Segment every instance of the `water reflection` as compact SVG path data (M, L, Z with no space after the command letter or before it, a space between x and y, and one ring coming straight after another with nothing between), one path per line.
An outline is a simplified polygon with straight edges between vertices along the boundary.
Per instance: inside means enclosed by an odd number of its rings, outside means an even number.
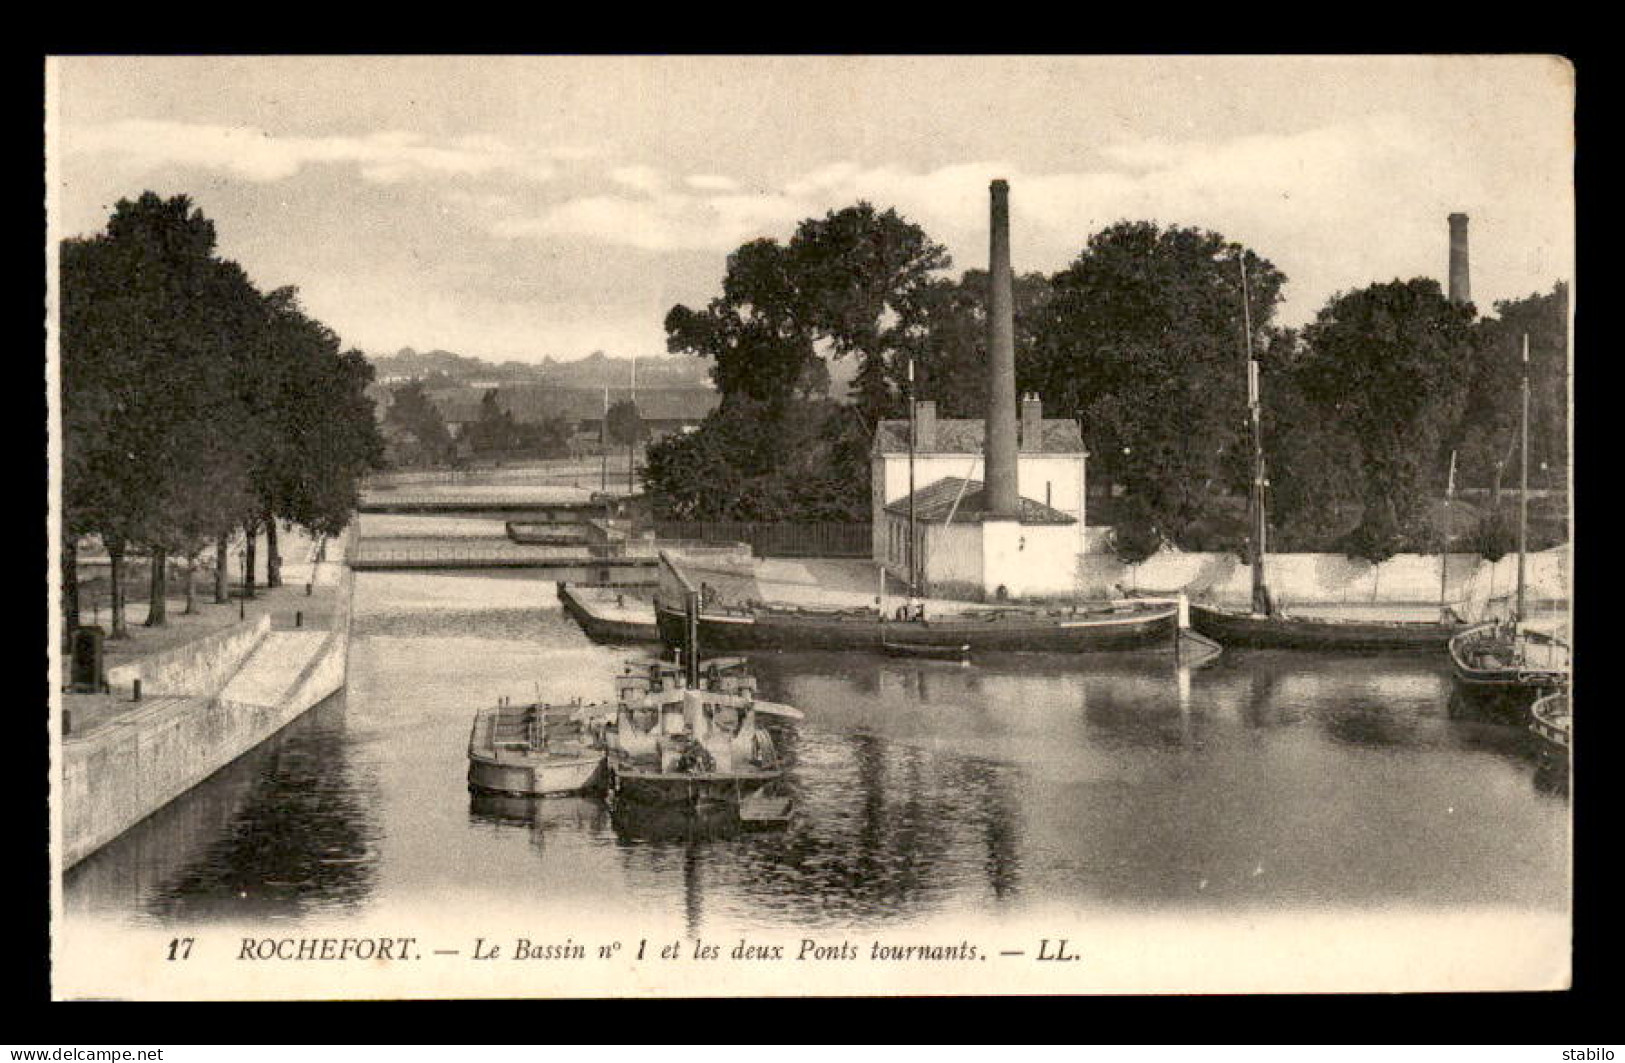
M1171 654L984 655L969 666L859 654L765 653L751 658L763 697L804 709L806 723L782 737L796 813L787 829L742 832L731 816L610 807L598 800L471 797L466 790L466 729L475 709L500 697L603 698L631 649L593 646L559 610L550 584L512 579L365 574L358 580L348 705L314 712L275 749L237 765L163 814L175 827L133 836L88 861L69 897L170 919L222 914L290 918L370 900L409 907L476 889L493 900L583 902L608 918L663 911L697 932L708 924L804 927L901 924L956 911L1009 912L1040 904L1146 909L1497 904L1550 910L1567 904L1567 787L1523 727L1452 713L1447 665L1429 658L1230 651L1208 668L1181 671Z
M267 741L76 867L64 880L65 905L74 911L97 911L129 905L133 897L143 917L163 921L196 921L230 918L292 919L320 911L352 909L370 894L377 869L371 857L377 830L373 809L377 792L348 761L344 697L340 693L310 711Z

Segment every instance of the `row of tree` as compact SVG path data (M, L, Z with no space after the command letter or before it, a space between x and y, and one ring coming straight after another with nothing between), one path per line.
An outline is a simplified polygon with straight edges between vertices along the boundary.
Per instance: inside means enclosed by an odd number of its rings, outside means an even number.
M337 334L304 312L293 287L261 293L240 266L217 255L215 226L184 195L166 199L149 192L117 204L103 233L64 240L60 246L63 589L68 630L79 623L77 548L82 537L98 537L111 560L111 634L125 636L124 569L133 551L151 556L148 626L164 625L168 566L172 559L185 564L187 611L196 609L192 577L210 545L214 548L215 601L228 601L228 549L238 533L244 535L246 595L253 595L257 538L267 536L267 584L280 585L277 525L296 525L316 536L333 536L345 529L358 501L360 479L382 458L372 403L364 392L373 372L360 351L343 349Z
M1091 236L1072 264L1053 275L1020 275L1014 285L1018 386L1041 394L1050 414L1081 419L1094 483L1117 486L1122 539L1208 549L1244 546L1252 445L1247 433L1245 352L1249 335L1261 359L1272 545L1284 549L1339 549L1377 561L1402 549L1439 549L1428 514L1455 453L1460 483L1498 488L1517 437L1521 337L1529 335L1533 400L1531 462L1550 487L1567 482L1567 288L1497 305L1494 318L1451 303L1433 280L1396 281L1338 294L1301 330L1279 328L1273 319L1288 279L1263 256L1208 230L1126 220ZM645 481L658 514L673 519L862 520L869 514L867 452L876 420L905 415L912 361L916 397L935 400L942 417L982 417L985 407L987 273L975 269L951 278L947 251L896 212L862 203L801 224L787 243L758 239L730 254L721 294L700 311L679 304L665 318L669 349L710 357L723 402L699 431L653 448ZM849 405L831 400L829 363L856 359Z

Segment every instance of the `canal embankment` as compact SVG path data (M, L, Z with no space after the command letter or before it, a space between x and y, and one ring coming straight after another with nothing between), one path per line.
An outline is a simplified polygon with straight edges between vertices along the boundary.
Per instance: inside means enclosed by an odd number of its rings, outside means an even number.
M61 860L69 868L282 729L293 720L343 687L348 656L351 580L340 543L329 543L321 561L312 547L306 557L284 564L284 586L262 591L252 603L242 603L240 619L146 654L130 655L107 669L108 691L101 694L65 694L60 762Z

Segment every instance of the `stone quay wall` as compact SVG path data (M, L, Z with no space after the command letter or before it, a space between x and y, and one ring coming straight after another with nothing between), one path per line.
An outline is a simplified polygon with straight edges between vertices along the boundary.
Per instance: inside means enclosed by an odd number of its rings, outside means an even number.
M312 632L270 632L267 618L220 633L171 653L120 670L140 669L146 704L85 734L62 738L59 806L62 811L61 866L69 868L270 737L344 685L348 654L352 578L339 562L316 565L316 586L331 585L335 600L331 628L317 640ZM213 683L214 690L186 692ZM127 689L133 674L118 679Z

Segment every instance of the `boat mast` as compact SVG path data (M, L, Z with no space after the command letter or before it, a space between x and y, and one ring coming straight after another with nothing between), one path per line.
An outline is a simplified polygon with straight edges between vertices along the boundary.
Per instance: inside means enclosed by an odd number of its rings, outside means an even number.
M1239 259L1243 299L1244 331L1247 360L1248 403L1253 452L1252 486L1249 499L1252 576L1252 613L1270 615L1274 612L1265 581L1264 566L1266 527L1264 488L1265 477L1262 438L1259 367L1253 348L1245 256L1245 251Z
M1528 515L1528 482L1529 414L1530 392L1528 373L1529 353L1528 334L1524 333L1522 346L1521 419L1521 453L1520 514L1518 544L1517 583L1515 620L1521 622L1525 615L1527 531Z
M1441 565L1440 602L1441 620L1445 620L1445 611L1447 607L1447 590L1448 556L1450 544L1450 506L1453 499L1457 451L1452 450L1450 458L1445 505L1441 534Z
M909 590L911 599L917 594L918 576L915 556L917 541L916 527L915 470L915 460L917 440L914 374L914 362L911 356L908 362L909 455L908 471L909 509L909 536L907 550L909 578Z

